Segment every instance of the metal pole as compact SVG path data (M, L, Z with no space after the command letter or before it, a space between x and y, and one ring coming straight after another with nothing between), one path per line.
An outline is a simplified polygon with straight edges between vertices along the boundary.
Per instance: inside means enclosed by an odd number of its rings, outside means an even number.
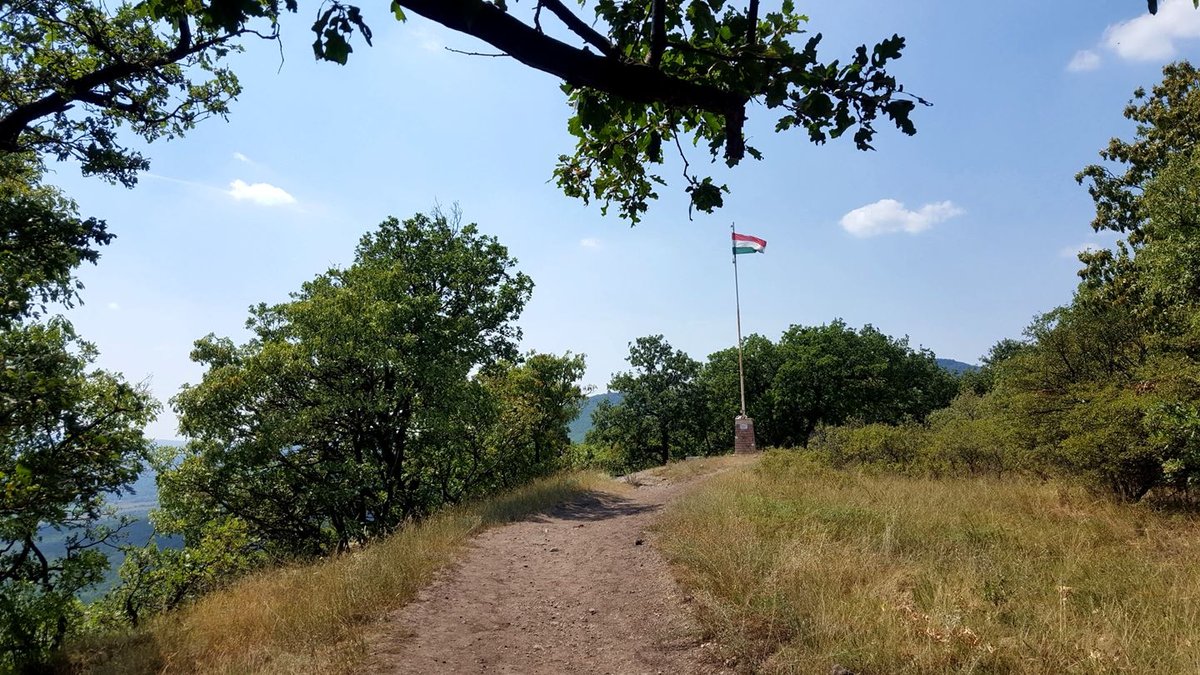
M741 417L746 417L746 408L744 378L742 337L740 319L740 293L737 266L737 255L736 250L733 250L733 263L735 275L735 300L737 323L738 351L739 381L741 409ZM733 243L732 236L734 232L735 225L731 222L731 247Z

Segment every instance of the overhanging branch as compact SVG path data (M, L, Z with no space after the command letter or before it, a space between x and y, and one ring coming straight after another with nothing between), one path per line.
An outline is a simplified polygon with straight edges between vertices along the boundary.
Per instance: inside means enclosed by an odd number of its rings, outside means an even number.
M400 5L444 26L480 39L532 68L554 75L572 86L596 89L632 102L652 104L657 103L676 108L698 109L722 116L726 122L726 159L734 164L744 156L743 131L747 98L717 87L680 80L647 65L622 61L617 58L597 55L586 49L579 49L537 31L491 4L476 0L399 0ZM544 5L553 11L554 0Z

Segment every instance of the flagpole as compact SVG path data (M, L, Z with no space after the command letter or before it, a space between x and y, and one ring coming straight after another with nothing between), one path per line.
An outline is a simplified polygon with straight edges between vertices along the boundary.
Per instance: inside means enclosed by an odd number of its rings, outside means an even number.
M742 336L740 318L740 293L738 276L736 247L732 247L732 235L735 231L735 225L731 222L731 246L734 270L735 274L735 297L738 349L739 382L741 409L741 418L746 416L745 388L744 383L743 354Z

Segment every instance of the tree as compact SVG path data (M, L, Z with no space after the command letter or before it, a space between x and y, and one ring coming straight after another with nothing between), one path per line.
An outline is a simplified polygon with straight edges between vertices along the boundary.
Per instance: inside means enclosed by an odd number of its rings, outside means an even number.
M502 362L481 374L481 381L499 403L500 409L495 428L495 436L489 445L496 449L496 463L508 466L496 466L492 473L505 482L500 486L507 487L560 466L559 461L569 445L568 426L580 413L585 395L578 382L585 372L585 357L568 353L561 357L549 354L529 353L520 363Z
M695 441L698 424L703 413L703 401L695 382L701 365L682 351L673 349L661 334L638 338L631 343L627 360L634 370L615 375L608 386L610 390L622 394L622 401L616 406L602 402L593 415L594 426L588 437L588 442L617 445L625 451L628 461L635 466L641 465L656 454L658 463L667 464L670 460L673 449L680 449Z
M317 554L382 535L441 504L469 496L498 480L488 442L502 407L483 378L473 377L473 372L516 357L515 342L521 333L513 323L530 295L532 284L500 243L454 217L436 213L399 221L391 218L361 240L352 266L332 269L307 283L286 303L253 307L248 325L254 337L243 346L211 335L198 341L192 358L208 368L200 384L186 387L172 402L181 415L181 431L191 438L179 468L162 477L162 501L167 511L179 514L185 538L199 539L198 524L227 515L245 521L254 537L281 554Z
M787 446L804 446L819 424L840 424L852 419L866 423L882 422L895 424L909 419L919 421L935 410L946 406L957 392L955 379L938 366L932 353L926 350L914 351L908 346L907 339L894 339L867 325L858 331L848 328L842 320L836 320L829 324L816 327L793 326L784 333L778 345L780 364L772 382L771 395L775 407L774 418L780 421L779 444Z
M93 347L77 338L68 323L58 318L45 324L17 325L0 329L0 651L0 669L32 667L58 646L82 613L74 594L100 581L108 563L99 547L110 542L122 524L104 525L106 495L120 493L138 474L150 445L141 432L158 408L143 387L131 386L113 373L86 370L97 354ZM64 536L63 555L53 556L42 542L50 527Z
M916 131L908 117L916 102L885 68L901 54L905 41L897 35L856 51L845 63L818 59L819 33L796 47L805 20L788 0L776 11L760 11L759 0L739 9L721 0L664 0L635 4L603 0L594 7L600 30L558 0L540 0L530 7L532 22L518 20L503 0L396 0L390 10L401 21L408 10L486 42L520 62L560 78L575 110L567 127L579 139L574 156L561 156L554 176L567 195L617 204L622 215L636 222L664 179L646 168L664 163L663 148L674 145L683 156L681 139L704 143L731 166L760 152L745 145L744 126L751 101L778 111L777 131L801 126L815 143L852 131L857 147L870 150L880 116L910 135ZM229 101L241 91L235 76L222 62L245 35L276 39L279 12L299 9L295 0L258 0L254 2L165 0L109 7L94 0L36 0L4 8L0 41L0 152L34 152L42 156L79 159L84 171L131 185L148 164L143 155L120 144L117 131L123 125L146 140L181 135L203 117L227 114ZM359 8L334 1L324 6L314 26L316 57L344 64L353 50L349 40L357 32L369 45L373 35ZM726 187L693 174L684 156L684 172L693 207L707 212L721 205ZM574 36L575 46L543 31L542 18L552 16Z
M1030 347L1028 343L1010 338L1003 338L991 347L986 355L981 357L982 367L977 370L969 370L962 373L960 377L961 384L960 388L964 391L969 391L978 396L983 396L993 389L999 376L999 370L1003 364L1026 349Z
M1095 203L1096 215L1091 226L1097 231L1108 230L1126 234L1132 246L1141 244L1141 230L1146 218L1141 196L1147 182L1163 169L1172 156L1179 153L1190 154L1200 141L1200 130L1192 123L1200 114L1200 72L1187 61L1168 64L1163 71L1163 81L1152 87L1148 94L1144 88L1137 88L1123 115L1137 124L1135 139L1129 142L1114 137L1100 154L1103 160L1124 166L1124 172L1119 175L1103 164L1088 165L1075 178L1080 184L1089 181L1088 191ZM1099 276L1110 261L1106 251L1081 254L1081 259L1088 263L1091 276Z
M107 231L105 221L79 218L75 204L53 188L39 185L40 172L29 158L16 155L0 155L0 330L24 318L35 318L44 312L48 303L57 303L70 307L78 298L78 291L83 287L73 276L73 270L85 261L95 263L99 257L98 247L109 243L113 237Z

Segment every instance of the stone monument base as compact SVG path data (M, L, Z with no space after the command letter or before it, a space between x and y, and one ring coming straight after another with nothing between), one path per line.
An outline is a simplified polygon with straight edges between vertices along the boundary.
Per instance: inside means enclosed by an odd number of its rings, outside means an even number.
M739 416L735 417L734 454L747 454L757 452L754 429L753 419L747 416Z

